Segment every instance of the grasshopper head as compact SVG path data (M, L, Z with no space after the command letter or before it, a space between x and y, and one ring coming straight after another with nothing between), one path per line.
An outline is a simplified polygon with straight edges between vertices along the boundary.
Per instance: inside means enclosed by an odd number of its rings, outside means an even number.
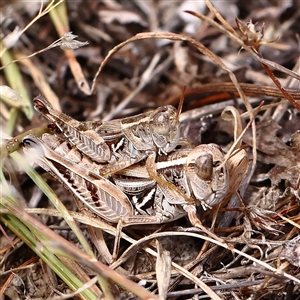
M229 178L226 164L223 163L225 159L222 150L215 144L206 144L204 145L200 145L194 148L189 154L187 158L187 176L190 187L195 197L199 200L206 206L213 206L222 201L228 190L229 186Z
M156 145L159 151L166 154L172 151L177 145L179 140L180 134L180 123L179 123L177 110L172 106L168 105L168 106L159 107L159 108L155 110L150 118L150 128L154 144Z

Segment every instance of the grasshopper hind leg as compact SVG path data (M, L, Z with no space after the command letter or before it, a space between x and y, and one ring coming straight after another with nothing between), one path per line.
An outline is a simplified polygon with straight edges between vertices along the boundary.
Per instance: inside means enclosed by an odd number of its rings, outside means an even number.
M203 225L197 216L196 211L196 207L191 205L186 205L184 208L188 215L189 220L193 226L199 229L205 233L210 237L222 243L224 243L224 241L223 239L219 237L206 227Z

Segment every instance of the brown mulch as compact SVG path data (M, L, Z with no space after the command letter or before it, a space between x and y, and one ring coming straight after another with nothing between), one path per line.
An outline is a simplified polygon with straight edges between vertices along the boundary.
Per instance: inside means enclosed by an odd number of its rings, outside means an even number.
M246 151L250 161L249 168L237 192L225 203L206 211L199 207L198 216L206 227L214 226L214 232L235 248L276 269L277 273L229 250L206 242L191 233L202 234L192 226L186 217L167 224L151 226L135 226L124 229L127 234L137 240L155 233L168 232L157 239L161 247L168 252L173 262L181 266L210 287L222 299L274 299L279 300L300 299L300 245L299 241L300 183L300 111L284 98L280 91L257 59L217 29L183 11L188 10L214 17L201 1L66 1L70 29L80 42L89 41L87 45L74 50L75 57L81 67L87 85L91 88L97 70L109 51L122 42L139 33L152 32L169 32L189 36L200 42L220 58L235 75L252 107L256 108L263 102L263 107L255 118L256 137L250 127L242 137L242 147ZM75 78L65 53L59 46L42 52L31 58L32 68L24 60L18 63L24 83L31 99L44 92L38 86L31 70L38 69L54 93L62 111L80 121L98 121L125 117L148 111L163 105L171 104L177 107L184 85L186 89L181 118L181 137L194 146L204 143L216 143L228 152L234 139L234 122L222 119L221 112L226 106L234 106L240 115L243 129L251 119L228 74L188 42L163 39L142 39L127 44L110 58L97 79L96 92L89 96ZM265 22L264 41L279 40L259 46L259 51L264 58L300 75L299 48L300 8L298 1L215 1L216 8L232 27L240 34L235 21L235 16L247 23L251 20L258 31ZM1 222L0 247L0 288L5 285L3 299L47 298L71 292L68 286ZM133 251L116 271L158 295L158 268L155 257L142 249L146 245L156 250L154 239ZM29 27L10 51L18 58L44 49L60 37L48 13ZM30 207L53 208L45 195L40 192L25 173L6 165L3 169L7 179ZM38 12L39 6L29 2L6 2L0 5L4 17L1 24L4 37L17 27L24 28ZM172 267L170 283L167 289L167 299L200 299L205 294L194 282ZM38 215L38 219L75 245L80 244L64 221L59 217ZM31 129L48 123L37 112L30 120L20 110L11 137ZM300 95L299 81L276 68L269 68L299 105ZM70 211L76 211L77 207L71 195L58 183L38 169ZM93 248L96 257L107 265L106 257L95 245L95 239L85 224L80 226ZM136 299L131 293L112 283L115 299ZM1 127L6 128L9 108L8 104L0 113ZM104 233L106 246L112 251L114 237ZM131 245L123 240L120 246L120 255ZM256 141L257 161L253 170L253 146ZM9 85L5 73L1 70L1 85ZM95 275L90 269L82 267L91 278ZM297 282L284 274L293 276ZM151 63L156 63L150 70Z

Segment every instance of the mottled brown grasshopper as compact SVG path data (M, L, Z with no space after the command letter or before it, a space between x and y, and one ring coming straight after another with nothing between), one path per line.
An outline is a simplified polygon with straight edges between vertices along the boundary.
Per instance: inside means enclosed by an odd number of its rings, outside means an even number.
M101 175L108 175L125 168L142 160L147 157L149 153L156 154L166 154L174 150L178 143L180 135L179 115L181 110L182 102L178 111L172 106L163 106L149 112L126 118L103 122L80 122L62 113L55 110L47 100L40 96L33 100L35 109L50 121L56 124L67 140L78 148L83 153L89 157L94 161L102 164Z
M81 123L53 109L47 100L39 97L34 100L35 109L57 125L67 140L60 140L55 136L44 134L42 140L30 135L23 139L25 153L35 154L37 163L60 181L79 199L84 203L95 213L108 221L115 223L121 223L125 226L135 224L156 224L168 222L187 215L193 225L200 228L210 234L201 224L196 215L196 207L201 204L204 208L211 207L219 203L227 193L229 188L234 192L237 188L242 177L230 183L228 169L232 170L236 167L226 159L220 148L215 144L200 145L193 149L179 150L171 152L177 146L179 138L179 112L171 106L161 107L151 112L127 118L105 122L87 122ZM243 149L236 160L239 172L245 174L247 167L247 159ZM103 177L110 174L110 180ZM77 147L72 147L69 142Z

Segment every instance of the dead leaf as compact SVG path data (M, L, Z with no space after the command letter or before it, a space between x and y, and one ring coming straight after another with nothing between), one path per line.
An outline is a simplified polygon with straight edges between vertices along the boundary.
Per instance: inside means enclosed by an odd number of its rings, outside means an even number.
M159 299L161 300L166 299L166 297L169 285L171 274L171 268L172 260L171 262L170 252L164 249L159 242L160 241L156 241L157 251L158 255L157 257L156 268L156 272L157 282L159 293Z
M284 247L281 253L281 259L285 259L287 260L293 265L297 267L300 267L300 236L298 236L293 239L287 242Z
M257 149L267 155L262 155L264 156L260 158L262 162L268 164L275 164L281 166L293 166L295 163L295 154L281 139L277 137L276 132L281 128L273 119L269 118L256 124L257 136L256 135L257 143ZM252 146L252 137L250 131L247 131L243 138L243 141Z

